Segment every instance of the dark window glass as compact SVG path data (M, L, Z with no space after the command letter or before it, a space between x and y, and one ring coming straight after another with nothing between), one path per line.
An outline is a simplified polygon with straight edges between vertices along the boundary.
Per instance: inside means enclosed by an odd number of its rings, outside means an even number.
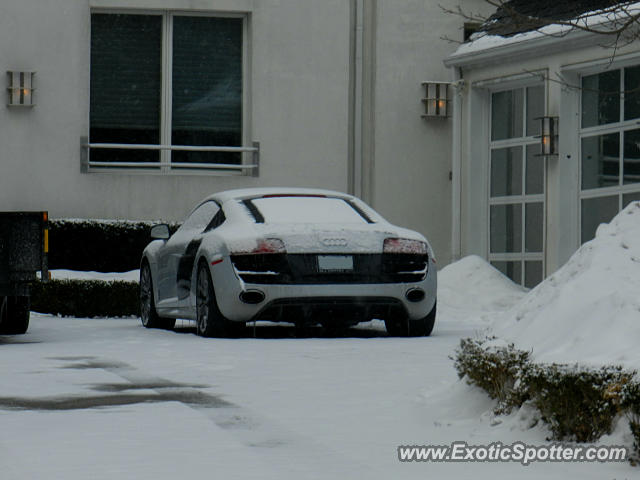
M527 95L527 116L526 135L531 136L540 135L540 130L541 122L539 118L543 116L545 112L545 94L543 86L537 86L535 87L529 87L526 89Z
M542 281L543 277L543 265L542 261L525 261L525 265L524 286L528 288L532 288Z
M161 53L162 47L162 17L157 15L91 14L90 111L90 143L160 144ZM92 149L91 161L146 162L158 162L159 151L137 150L106 150Z
M509 253L522 251L522 208L521 204L509 204L507 205L492 205L490 208L490 249L491 253Z
M526 148L526 167L525 180L526 188L525 193L528 195L544 193L544 157L537 156L540 152L540 144L528 145Z
M633 192L635 193L631 193L623 195L623 199L622 207L625 208L629 203L637 201L640 201L640 192Z
M609 222L618 212L618 195L614 196L602 197L597 198L583 199L581 204L582 208L581 229L581 242L584 243L594 238L597 228L600 224Z
M173 21L172 122L172 144L180 145L238 146L242 144L242 52L243 22L241 18L221 18L174 16ZM241 163L240 153L206 152L189 152L173 151L172 162L203 163Z
M494 261L490 263L503 274L509 278L514 282L521 285L521 281L522 266L520 261Z
M491 153L491 196L496 197L522 194L522 147L509 147L511 148L494 149Z
M525 252L543 252L544 213L543 202L537 202L535 203L527 203L525 206Z
M521 137L523 136L523 116L524 110L523 89L516 89L507 91L492 93L492 107L491 140L498 140Z
M640 183L640 129L624 132L624 148L623 171L623 184Z
M626 68L624 76L625 87L624 104L624 116L625 120L628 120L640 117L640 66L630 68Z
M616 122L620 121L620 70L616 70L583 77L582 82L582 127L584 128Z
M611 134L582 138L582 189L589 189L619 185L619 133L613 133Z

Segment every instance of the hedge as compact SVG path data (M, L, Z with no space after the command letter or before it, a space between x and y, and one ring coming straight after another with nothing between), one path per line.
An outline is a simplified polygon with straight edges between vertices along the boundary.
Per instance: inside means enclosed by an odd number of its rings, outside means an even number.
M112 317L139 316L139 290L137 282L116 281L76 280L52 280L46 283L38 281L33 284L31 290L31 310L41 313L47 313L64 316L85 317Z
M79 220L59 219L49 221L49 269L65 269L83 271L114 272L124 272L139 268L142 251L150 241L150 227L159 222L103 220ZM178 228L179 224L174 223L169 225L172 233Z
M640 461L640 382L635 371L628 371L618 366L607 366L597 369L576 365L550 364L536 364L531 361L530 353L518 350L512 345L495 347L491 342L494 338L480 339L462 339L454 358L458 376L485 390L490 397L497 400L496 414L507 413L514 408L520 408L526 401L539 411L541 420L547 424L555 440L590 442L598 440L602 435L610 433L615 420L620 415L627 415L634 442L630 461L634 463Z

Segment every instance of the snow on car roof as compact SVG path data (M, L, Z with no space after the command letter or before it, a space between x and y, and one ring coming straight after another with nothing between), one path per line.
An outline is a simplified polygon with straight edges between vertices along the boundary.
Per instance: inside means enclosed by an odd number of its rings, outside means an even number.
M298 195L299 196L266 196L252 200L253 205L257 208L266 223L298 223L364 224L368 223L366 218L350 204L342 198L322 197Z
M355 198L350 195L341 192L329 190L308 188L290 187L264 187L260 188L237 189L224 191L216 193L207 198L215 200L221 203L230 200L236 199L236 200L261 197L267 195L322 195L343 198Z

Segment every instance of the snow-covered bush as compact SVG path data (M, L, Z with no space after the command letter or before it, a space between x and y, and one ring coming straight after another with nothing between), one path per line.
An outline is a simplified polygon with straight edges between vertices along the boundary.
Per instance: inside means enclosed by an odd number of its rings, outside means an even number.
M64 269L84 271L117 272L129 271L138 268L143 249L150 241L150 227L158 222L138 221L101 220L59 219L49 221L49 269ZM173 224L169 226L172 232L178 228L179 224Z
M32 287L31 310L41 313L48 313L65 316L84 317L108 317L139 316L139 291L137 282L81 280L52 280L46 283L36 282Z
M609 366L598 369L554 364L550 365L533 365L528 366L523 374L523 381L530 399L539 411L544 422L548 424L556 439L583 442L593 442L605 434L611 433L613 421L622 410L622 388L631 381L636 373L624 371L621 367Z
M529 353L515 349L514 345L509 345L505 347L490 346L484 345L494 339L490 338L483 340L466 338L461 340L460 345L456 351L455 361L454 365L460 378L466 377L467 381L484 389L492 399L497 399L496 413L507 413L514 407L519 407L526 400L525 393L522 389L521 377L529 363Z

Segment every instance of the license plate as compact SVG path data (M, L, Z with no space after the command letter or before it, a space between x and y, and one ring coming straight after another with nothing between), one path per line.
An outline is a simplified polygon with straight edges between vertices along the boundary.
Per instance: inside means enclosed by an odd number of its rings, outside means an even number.
M321 272L336 272L353 271L353 257L349 255L318 255L318 270Z

